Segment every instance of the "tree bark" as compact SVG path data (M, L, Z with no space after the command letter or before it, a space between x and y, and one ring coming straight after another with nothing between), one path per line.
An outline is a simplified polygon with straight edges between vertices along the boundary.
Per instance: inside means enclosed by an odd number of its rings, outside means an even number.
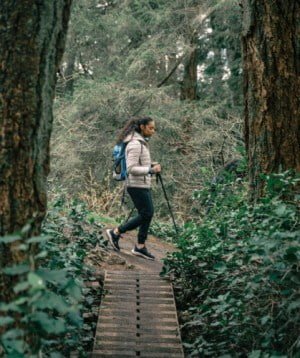
M197 48L196 48L194 49L193 49L189 58L186 64L185 63L184 74L181 89L181 94L180 99L183 100L196 100L197 98Z
M54 95L57 69L63 53L71 4L71 0L25 0L19 1L1 0L0 7L0 131L0 236L19 231L27 222L32 225L27 235L35 235L39 234L42 221L45 215L47 203L46 188L46 179L49 172L49 144L52 125L52 107ZM9 263L18 263L20 259L10 245L0 247L0 268Z
M184 72L181 87L180 100L197 100L197 76L198 54L199 50L198 47L198 43L197 32L195 32L192 37L191 42L192 50L184 66Z
M62 62L63 62L65 66L64 68L60 67L60 71L63 76L63 84L62 82L63 92L66 94L73 96L74 90L74 72L77 54L78 48L77 50L77 45L76 36L70 22L70 26L68 32L67 40L67 44L68 44L63 57Z
M65 81L66 81L65 88L65 93L70 94L68 95L73 96L74 90L74 70L75 66L76 56L75 52L73 52L68 56L67 60L67 64L66 69L64 73Z
M300 4L298 0L278 0L274 1L266 0L243 0L243 59L245 115L245 139L249 162L250 187L253 199L262 195L264 185L260 174L279 172L289 169L300 170L300 58L299 36L300 32Z

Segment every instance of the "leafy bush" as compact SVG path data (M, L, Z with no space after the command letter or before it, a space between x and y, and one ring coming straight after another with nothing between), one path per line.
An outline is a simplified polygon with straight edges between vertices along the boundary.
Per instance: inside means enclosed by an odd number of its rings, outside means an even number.
M149 231L149 233L157 237L165 239L167 241L173 242L175 240L176 236L176 232L173 224L171 223L167 223L161 222L157 220L154 220L151 224Z
M300 250L299 198L293 189L300 180L287 173L266 177L266 194L258 203L251 205L247 203L245 186L241 180L217 185L212 199L208 194L210 190L196 193L196 197L209 205L209 209L201 224L188 223L177 243L179 250L170 255L165 261L164 271L174 275L178 305L181 311L182 329L188 356L192 357L205 356L263 357L296 356L300 349L299 332L300 323L299 310L299 262Z
M83 288L83 282L92 276L91 269L85 266L84 261L88 249L98 244L104 245L104 241L99 232L99 225L95 224L92 219L87 219L89 213L83 204L76 201L68 203L61 198L53 203L44 224L42 236L25 239L26 229L19 234L2 237L0 241L3 245L14 242L19 243L18 249L27 252L27 261L17 266L3 268L3 274L12 278L15 282L14 289L15 299L11 302L0 302L0 326L2 334L0 338L0 353L5 353L5 357L37 357L43 355L54 357L68 357L73 349L84 357L88 346L93 341L93 325L87 328L83 320L83 313L90 311L93 298L90 288ZM32 253L31 246L39 244L38 252Z

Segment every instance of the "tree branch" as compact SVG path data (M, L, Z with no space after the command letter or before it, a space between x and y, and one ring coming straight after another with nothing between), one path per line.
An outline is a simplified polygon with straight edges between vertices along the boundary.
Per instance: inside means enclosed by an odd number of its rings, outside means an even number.
M167 77L162 80L157 86L157 88L159 88L168 81L168 80L173 74L176 70L182 61L184 57L185 56L181 56L178 60L175 65L167 76Z

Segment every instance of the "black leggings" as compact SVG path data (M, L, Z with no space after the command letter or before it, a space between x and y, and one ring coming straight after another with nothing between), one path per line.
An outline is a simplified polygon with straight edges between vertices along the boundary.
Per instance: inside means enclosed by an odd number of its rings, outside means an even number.
M120 233L124 233L131 230L135 229L139 226L138 239L138 244L144 244L147 238L149 227L154 213L154 209L152 199L151 190L146 188L138 188L128 187L127 190L134 204L134 205L138 212L138 215L129 220L128 222L124 223L118 227Z

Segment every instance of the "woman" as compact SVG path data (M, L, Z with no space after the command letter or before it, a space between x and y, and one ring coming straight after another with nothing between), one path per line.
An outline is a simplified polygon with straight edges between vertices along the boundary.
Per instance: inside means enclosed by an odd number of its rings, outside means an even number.
M141 256L147 259L154 260L155 258L147 249L145 245L149 228L154 212L151 191L151 175L160 173L161 167L159 163L151 164L149 147L147 142L155 132L155 123L153 119L149 117L143 117L136 119L132 119L126 123L118 139L118 142L124 141L126 144L126 155L127 175L126 184L127 190L138 212L138 215L114 229L107 229L106 234L113 248L118 251L120 250L119 241L121 234L139 227L137 243L132 250L133 255Z

